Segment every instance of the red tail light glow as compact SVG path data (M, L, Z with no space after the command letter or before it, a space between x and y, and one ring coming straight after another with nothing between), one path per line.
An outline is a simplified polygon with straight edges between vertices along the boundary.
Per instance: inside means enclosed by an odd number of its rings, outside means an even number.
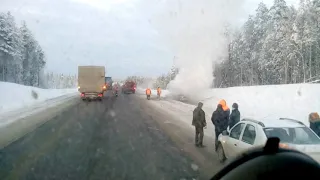
M86 95L83 93L81 93L81 97L84 97Z
M98 94L98 97L102 97L104 95L102 94Z

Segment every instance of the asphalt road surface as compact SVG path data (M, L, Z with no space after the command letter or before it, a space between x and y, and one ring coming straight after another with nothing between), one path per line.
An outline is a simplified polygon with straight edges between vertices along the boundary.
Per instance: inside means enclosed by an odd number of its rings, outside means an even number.
M199 162L204 160L190 155L193 151L197 151L195 147L188 152L182 149L170 134L171 130L167 129L163 130L164 126L159 125L156 121L162 118L160 115L153 115L148 108L147 101L133 94L125 94L118 97L107 97L101 102L82 102L81 100L35 130L9 145L0 151L0 179L39 180L53 179L62 180L66 179L71 180L94 179L114 179L118 180L125 179L138 180L149 179L158 180L207 179L209 174L203 174Z

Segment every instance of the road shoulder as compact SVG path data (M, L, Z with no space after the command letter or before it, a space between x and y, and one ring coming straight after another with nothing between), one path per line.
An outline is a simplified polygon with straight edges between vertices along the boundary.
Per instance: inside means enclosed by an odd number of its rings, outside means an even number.
M194 130L192 126L187 124L186 121L182 121L175 115L168 111L164 108L159 108L159 105L155 105L154 103L158 103L158 101L148 101L140 97L136 97L138 101L139 101L144 112L146 112L160 127L177 145L178 147L196 162L199 167L199 170L204 177L204 179L209 179L223 167L219 162L216 154L214 151L214 140L211 136L205 135L204 140L205 148L199 148L195 147L194 142Z
M67 110L70 107L74 105L80 101L78 97L74 96L75 97L69 97L64 100L57 103L53 106L50 106L36 113L32 113L21 118L17 119L11 123L5 126L0 127L0 149L1 149L7 146L35 129L48 121L52 119L56 116Z

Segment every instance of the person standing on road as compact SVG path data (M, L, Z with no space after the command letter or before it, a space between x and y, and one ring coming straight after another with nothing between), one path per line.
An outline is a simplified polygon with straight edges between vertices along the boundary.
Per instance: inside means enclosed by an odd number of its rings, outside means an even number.
M159 86L157 89L157 95L159 100L160 100L161 94L161 88Z
M151 94L151 90L152 89L148 88L146 90L146 94L148 101L150 98Z
M198 147L204 147L203 143L204 131L204 127L206 127L207 123L206 125L205 112L202 110L203 104L202 102L199 102L197 107L195 108L193 112L193 116L192 125L195 126L195 145Z
M224 112L221 104L219 104L218 103L217 108L213 113L211 119L211 120L215 127L215 148L217 151L217 142L219 134L221 134L225 127L226 126L228 125L228 120L227 122L224 118L225 116L225 112Z
M221 132L225 130L227 130L230 113L230 110L226 103L226 102L223 98L219 103L222 107L224 114L223 119L224 123L222 124L225 125L221 128L223 128Z
M240 121L240 111L238 109L238 105L237 103L233 103L232 107L232 111L230 116L228 126L229 124L229 129L231 129L234 125Z

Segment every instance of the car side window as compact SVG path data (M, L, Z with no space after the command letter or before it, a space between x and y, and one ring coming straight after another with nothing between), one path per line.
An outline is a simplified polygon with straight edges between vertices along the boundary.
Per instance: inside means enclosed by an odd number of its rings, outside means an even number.
M253 125L248 124L245 129L242 137L242 141L249 144L253 145L256 137L256 133L255 128Z
M234 128L233 127L230 133L230 137L235 139L239 139L240 136L243 129L245 125L244 123L239 123L241 124L237 124Z

